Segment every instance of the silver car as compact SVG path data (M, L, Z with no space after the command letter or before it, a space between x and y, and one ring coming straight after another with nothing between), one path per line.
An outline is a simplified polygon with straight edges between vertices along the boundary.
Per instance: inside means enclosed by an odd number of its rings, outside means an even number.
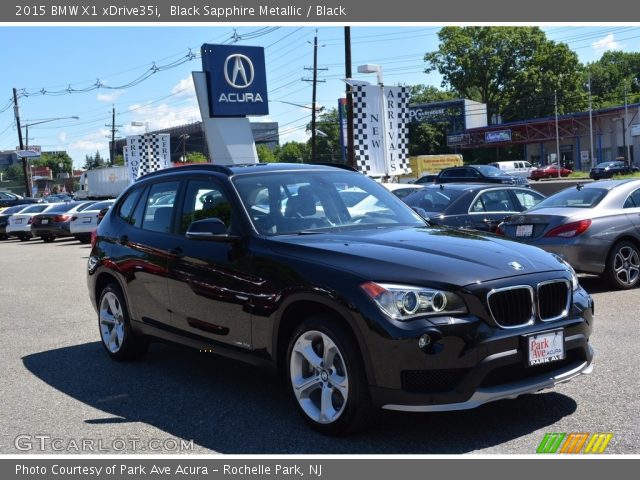
M616 289L626 289L635 287L640 279L640 179L602 181L581 185L563 190L537 204L534 208L508 218L498 227L498 233L519 241L540 247L547 251L558 254L579 272L601 275Z

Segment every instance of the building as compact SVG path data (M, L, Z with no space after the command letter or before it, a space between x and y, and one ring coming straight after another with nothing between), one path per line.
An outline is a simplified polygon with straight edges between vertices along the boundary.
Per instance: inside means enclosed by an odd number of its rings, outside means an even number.
M6 168L16 164L21 164L15 151L11 150L5 151L0 151L0 168Z
M170 134L171 157L171 161L175 163L182 161L183 154L191 152L198 152L203 154L208 158L210 157L202 122L197 122L189 124L154 131L149 133ZM251 126L254 140L257 145L263 144L267 146L272 150L276 148L279 144L279 130L277 122L251 122ZM122 155L123 148L126 144L126 139L117 139L115 143L115 149L116 155ZM111 141L108 146L111 150Z
M625 106L619 106L592 111L591 128L589 111L558 116L557 126L559 141L559 152L562 163L574 169L587 170L597 163L619 159L624 159L632 164L640 158L640 103L627 105L625 118ZM519 145L523 147L523 159L535 165L555 162L557 154L555 116L547 117L467 129L463 134L454 136L455 143L464 153L464 149L492 148ZM591 149L591 137L593 137L593 160L590 159Z

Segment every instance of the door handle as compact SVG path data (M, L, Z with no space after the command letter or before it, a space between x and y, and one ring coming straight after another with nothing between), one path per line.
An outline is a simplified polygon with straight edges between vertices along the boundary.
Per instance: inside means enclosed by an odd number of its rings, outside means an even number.
M181 247L177 247L170 250L169 249L169 254L171 254L173 256L180 258L184 256L183 250Z
M123 245L127 245L129 241L128 237L127 235L123 235L119 237L117 241L118 241L119 244Z

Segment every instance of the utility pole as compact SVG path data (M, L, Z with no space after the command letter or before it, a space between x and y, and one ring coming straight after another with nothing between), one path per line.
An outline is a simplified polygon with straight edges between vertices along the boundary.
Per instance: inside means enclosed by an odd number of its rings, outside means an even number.
M627 163L630 167L632 163L631 154L631 141L627 141L627 132L629 127L628 120L628 108L627 93L627 89L626 84L624 88L625 100L625 113L623 133L624 137L624 143L626 144L627 156Z
M558 178L562 177L561 176L561 172L560 151L559 133L558 118L558 113L557 94L557 90L554 90L555 117L556 139L556 148L557 162Z
M24 146L23 141L20 120L20 116L17 96L17 92L16 88L13 88L14 111L18 133L19 143L19 149L24 151ZM29 174L28 157L22 157L23 165L23 170L25 181L25 190L26 188L25 197L32 197L31 191L30 178Z
M352 88L347 82L346 87L346 96L347 100L346 104L347 116L347 162L349 166L356 168L354 145L353 107ZM346 79L350 79L352 76L351 44L350 29L349 25L344 27L345 55L345 75Z
M115 125L115 108L112 104L112 121L111 125L104 125L111 128L111 142L110 161L110 165L113 166L114 164L116 155L115 150L116 146L115 145L115 134L117 131L117 127L122 127L122 125Z
M593 130L592 106L591 83L591 78L589 73L588 80L589 102L589 114L590 136L590 163L589 167L591 168L595 167L594 157Z
M317 61L318 46L317 29L314 38L314 44L313 65L312 69L306 67L305 70L313 70L313 75L312 80L306 79L302 79L305 81L312 81L312 109L311 132L311 161L313 162L317 161L317 146L316 123L316 112L317 114L316 104L317 82L318 84L317 74L318 70ZM323 68L322 70L327 70L327 68ZM325 82L325 80L321 80L321 82Z

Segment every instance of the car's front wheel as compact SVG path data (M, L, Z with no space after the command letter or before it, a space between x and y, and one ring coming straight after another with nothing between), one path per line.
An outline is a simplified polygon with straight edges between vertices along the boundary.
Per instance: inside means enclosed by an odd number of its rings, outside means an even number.
M101 291L98 316L100 333L103 346L111 358L120 361L134 360L143 356L146 352L148 345L147 339L136 334L131 327L124 297L117 285L111 283Z
M633 243L626 241L621 241L614 245L609 254L606 266L605 276L611 286L617 289L629 289L637 286L640 280L640 255L638 247Z
M287 354L289 388L300 413L313 428L325 434L336 435L354 432L363 427L373 412L368 392L364 369L357 345L345 327L332 317L321 315L316 315L303 321L291 338Z

